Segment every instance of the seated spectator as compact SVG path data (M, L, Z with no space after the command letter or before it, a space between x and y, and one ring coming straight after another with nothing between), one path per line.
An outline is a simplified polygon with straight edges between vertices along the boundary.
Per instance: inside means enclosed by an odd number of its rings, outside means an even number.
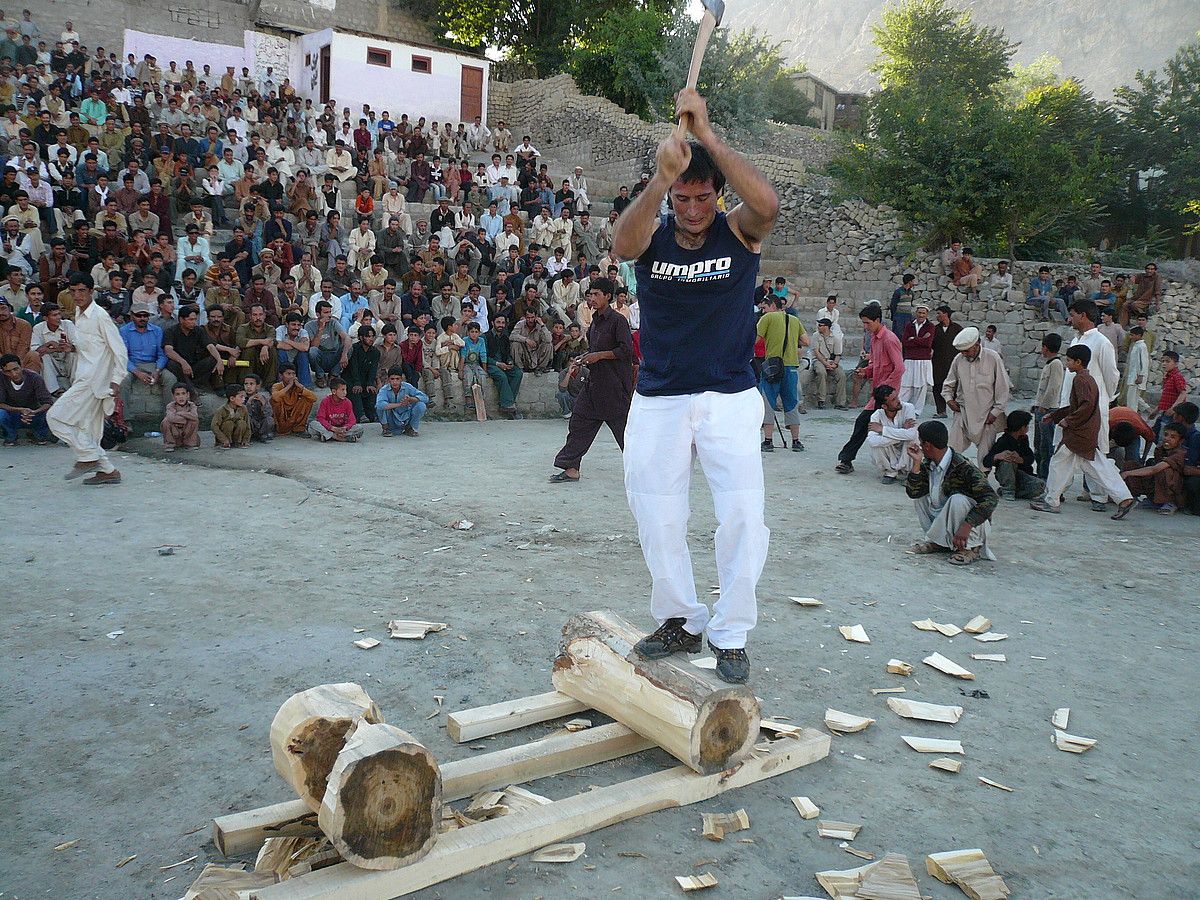
M1117 297L1116 293L1112 290L1112 283L1107 279L1102 279L1099 284L1099 288L1090 295L1089 299L1096 303L1101 312L1107 312L1111 315L1115 315L1116 311Z
M278 359L275 347L275 327L268 324L266 310L262 304L255 303L248 309L248 321L237 328L235 342L239 352L239 361L247 364L251 373L258 375L264 384L274 384L278 367Z
M382 426L383 437L389 437L398 433L413 437L419 436L419 426L428 406L429 397L407 381L403 367L395 366L387 372L387 383L381 387L376 398L376 415Z
M8 447L16 446L20 429L27 429L32 432L34 442L40 446L54 444L45 416L54 401L41 376L36 372L22 368L20 356L9 353L0 357L0 428L3 434L3 444Z
M226 365L208 332L198 325L198 309L193 306L186 306L180 310L178 324L162 336L163 349L168 359L167 370L178 380L188 384L195 393L201 385L207 385L214 373L223 377Z
M200 445L198 433L199 421L199 412L187 386L180 384L174 387L171 402L167 404L164 417L161 424L164 452L172 452L181 447L186 450L198 450Z
M33 326L30 359L36 354L40 361L40 370L48 391L55 397L65 391L72 382L78 358L77 339L74 323L62 318L62 311L56 302L41 303L41 319ZM40 293L40 288L31 285L30 293Z
M307 433L309 418L316 400L316 395L298 381L296 367L290 363L284 363L280 370L280 381L271 386L271 402L274 415L277 433L281 435L301 435Z
M1040 310L1041 319L1048 320L1050 307L1052 303L1066 322L1067 318L1067 302L1057 295L1054 284L1051 278L1051 269L1047 266L1041 266L1038 271L1038 276L1030 281L1029 290L1026 300L1026 304Z
M1156 510L1163 515L1172 515L1186 502L1183 484L1187 453L1184 443L1188 432L1184 425L1171 421L1162 428L1161 439L1152 462L1148 465L1123 471L1121 475L1134 497L1144 496L1140 508Z
M158 326L150 322L148 310L138 310L132 314L132 320L120 327L119 332L128 352L127 373L120 386L121 394L126 408L130 403L134 379L151 388L159 385L163 401L170 403L177 377L169 368L170 363L164 348L164 331Z
M968 291L977 295L982 275L982 267L974 260L972 248L962 248L961 256L953 263L952 278L952 283L957 286L966 288Z
M983 459L981 465L984 470L993 469L1000 487L1000 498L1007 501L1036 499L1044 493L1045 481L1034 474L1035 454L1028 437L1032 414L1023 410L1015 410L1007 414L1005 431L999 436Z
M907 451L912 459L912 469L905 482L906 494L914 500L919 521L925 533L924 539L914 544L912 550L918 554L951 553L949 563L956 565L968 565L982 558L995 561L995 557L988 545L992 515L999 500L982 471L964 457L948 448L949 434L944 422L934 420L922 423L918 428L918 441L910 444Z
M310 341L309 360L317 387L324 388L330 375L339 375L348 363L351 349L351 340L339 321L333 317L333 308L330 301L318 298L315 307L316 317L305 326ZM328 282L324 282L323 287L327 286Z
M294 368L296 377L302 386L312 387L312 377L309 362L310 339L303 326L304 318L301 313L293 311L286 315L284 323L276 328L276 350L281 372L283 366L290 365Z
M275 434L275 422L273 417L270 395L264 390L261 378L255 374L248 374L243 379L243 385L246 395L246 405L251 431L251 439L263 442L273 441Z
M913 457L908 453L909 446L918 440L917 423L920 414L911 403L901 401L899 392L886 383L875 388L873 392L875 409L869 420L866 442L876 464L881 470L881 481L885 484L894 484L901 475L907 476L911 469Z
M538 311L529 307L524 312L523 318L513 329L510 335L513 361L516 367L528 372L540 373L550 371L552 360L552 346L550 332L542 320Z
M227 402L214 413L211 423L211 429L214 435L217 450L249 447L251 433L248 414L246 408L246 391L241 385L231 384L226 387L225 392Z
M1109 420L1110 456L1120 469L1135 468L1141 464L1150 447L1156 443L1156 433L1140 414L1128 406L1114 406L1109 409Z
M356 443L363 434L363 426L357 423L352 403L347 397L347 386L345 381L338 377L332 377L330 381L331 394L325 397L319 405L316 417L308 425L309 434L323 442L330 441Z

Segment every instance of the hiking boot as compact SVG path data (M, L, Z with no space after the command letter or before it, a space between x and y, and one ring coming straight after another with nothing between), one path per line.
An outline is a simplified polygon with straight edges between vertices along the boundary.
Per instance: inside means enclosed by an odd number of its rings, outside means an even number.
M405 426L403 433L405 436L414 437L419 437L419 432L411 426Z
M773 439L764 439L761 444L760 448L762 452L773 452Z
M744 649L724 649L716 648L709 640L709 646L716 656L717 662L715 670L718 678L728 683L737 684L743 684L748 680L750 667L748 657Z
M794 452L801 452L805 450L804 444L798 439L794 439L791 444L791 450Z
M668 619L656 630L636 643L633 649L641 657L647 659L658 659L665 658L677 652L697 653L702 649L702 635L689 633L684 627L685 618L680 617Z
M98 486L105 485L117 485L121 483L121 476L119 471L115 470L110 473L98 472L83 481L84 485Z
M849 474L853 473L854 469L852 462L843 460L838 462L838 463L835 467L835 471L839 474Z
M801 402L797 408L799 413L803 415L807 415L809 411L807 406Z

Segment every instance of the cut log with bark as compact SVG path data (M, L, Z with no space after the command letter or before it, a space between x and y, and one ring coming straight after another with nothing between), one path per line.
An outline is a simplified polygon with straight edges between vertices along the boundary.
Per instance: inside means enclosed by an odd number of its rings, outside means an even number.
M371 869L394 869L423 858L433 846L441 819L442 783L436 760L428 750L407 732L387 724L360 724L348 738L328 776L328 786L318 814L321 829L344 858L357 867Z
M627 621L610 611L577 614L564 627L561 647L553 668L553 684L558 691L610 716L653 742L699 773L710 774L728 769L748 758L759 736L760 706L752 691L747 686L726 684L708 672L689 664L684 655L658 660L644 660L633 651L633 645L644 636Z
M362 687L352 682L322 685L294 694L281 706L272 723L270 731L272 754L275 768L311 810L318 811L325 793L327 777L345 743L348 734L359 722L380 723L383 719L378 709Z

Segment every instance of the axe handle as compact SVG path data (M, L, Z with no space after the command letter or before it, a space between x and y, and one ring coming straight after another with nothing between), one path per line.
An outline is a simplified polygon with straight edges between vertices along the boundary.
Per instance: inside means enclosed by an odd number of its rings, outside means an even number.
M696 89L700 69L708 44L717 24L716 19L711 11L706 10L699 24L697 37L694 45L686 84L686 88ZM690 122L690 116L685 115L680 117L675 129L675 137L685 138Z

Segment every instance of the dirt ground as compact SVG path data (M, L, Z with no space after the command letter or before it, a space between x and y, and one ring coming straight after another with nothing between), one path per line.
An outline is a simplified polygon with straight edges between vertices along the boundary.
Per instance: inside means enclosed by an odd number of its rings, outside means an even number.
M617 447L605 436L585 462L585 480L574 486L547 485L565 422L427 423L421 438L382 441L376 426L358 446L322 446L298 438L220 455L211 450L161 459L119 453L124 485L100 491L62 482L68 451L21 447L0 455L0 482L9 516L0 547L4 573L2 801L9 825L0 836L0 897L176 898L216 852L210 836L211 817L291 798L271 765L267 728L278 706L294 691L333 680L362 682L387 716L447 760L475 753L445 736L446 712L546 691L560 627L576 611L609 607L648 627L648 581L624 497ZM587 857L570 865L498 864L417 894L422 898L678 897L674 875L711 871L721 882L712 897L823 896L812 873L862 865L798 816L788 797L807 794L827 818L864 824L856 849L907 853L926 896L962 896L924 874L924 854L979 846L1018 898L1196 898L1200 828L1196 755L1197 518L1136 513L1120 524L1071 501L1061 517L1039 516L1018 503L1001 506L992 541L1000 561L960 570L903 551L917 537L915 517L901 487L880 485L865 457L853 478L832 474L834 457L851 424L851 413L814 413L803 420L808 452L765 456L772 548L760 589L760 622L749 647L755 687L767 711L818 727L828 706L878 719L866 732L835 738L829 759L693 807L659 812L586 835ZM535 789L556 798L668 765L660 751L539 782ZM956 727L899 719L870 688L898 685L911 698L965 707ZM701 594L714 582L712 504L699 474L694 482L692 545ZM933 771L899 736L959 737L967 750L961 775ZM964 624L980 613L1010 638L990 645L918 630L912 619ZM752 828L719 844L702 839L700 812L746 809ZM451 628L422 642L387 640L385 624L392 616L445 621ZM1084 756L1052 747L1051 712L1071 707L1070 732L1099 740ZM964 683L920 664L936 650L977 673ZM483 742L495 749L534 739L556 728L552 722ZM846 643L836 626L863 624L871 644ZM369 652L352 647L355 626L384 642ZM884 674L892 656L917 666L911 678ZM821 597L822 608L800 608L789 595ZM1008 662L973 661L971 652L1005 653ZM1013 787L1011 794L980 784L980 775ZM182 545L173 557L155 554L164 542ZM470 532L447 527L461 517L476 523ZM159 870L196 854L192 865Z

